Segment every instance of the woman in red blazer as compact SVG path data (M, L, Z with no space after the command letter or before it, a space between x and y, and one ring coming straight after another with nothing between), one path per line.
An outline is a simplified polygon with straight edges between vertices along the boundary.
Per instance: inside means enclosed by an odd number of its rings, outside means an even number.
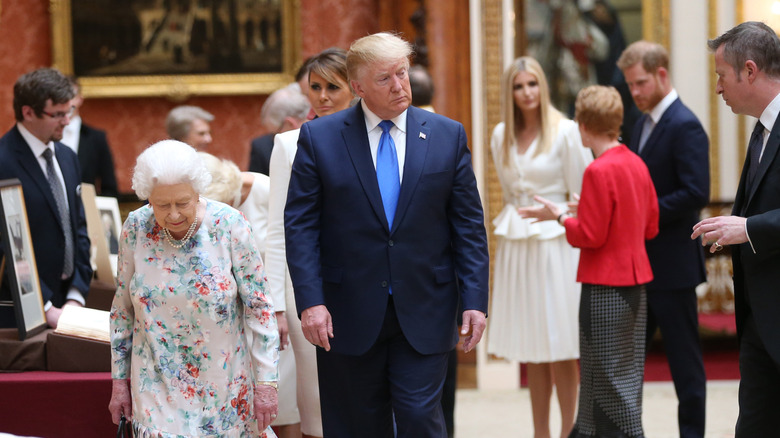
M657 236L659 211L655 190L647 168L642 160L617 140L624 110L618 93L613 87L591 86L579 92L575 105L575 113L584 146L592 149L596 158L585 170L580 201L573 215L563 211L555 204L540 197L535 198L543 206L520 209L522 215L540 220L558 220L566 229L567 240L573 246L581 249L577 280L583 284L579 316L581 384L577 421L570 437L614 436L627 437L644 437L641 421L642 384L644 369L646 316L645 284L651 281L653 276L645 248L645 241Z

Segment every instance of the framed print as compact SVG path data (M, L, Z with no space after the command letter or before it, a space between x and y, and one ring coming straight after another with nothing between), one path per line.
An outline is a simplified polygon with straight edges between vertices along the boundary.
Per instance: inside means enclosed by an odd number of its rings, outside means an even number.
M82 188L81 195L87 223L87 229L91 244L90 255L90 260L96 279L111 285L115 285L116 268L116 263L112 264L112 259L102 220L101 210L99 209L94 185L85 183L82 183Z
M31 235L29 228L25 203L21 184L18 179L0 180L0 239L2 243L3 256L1 264L4 268L8 289L10 289L20 341L45 329L47 323L45 315Z
M96 197L97 208L100 215L102 228L106 241L113 274L116 276L117 271L119 243L118 241L122 226L118 202L116 198L110 197L99 197Z
M50 0L54 68L79 77L85 97L118 97L167 96L173 99L182 99L192 95L228 95L269 93L291 82L299 56L298 1L282 0Z

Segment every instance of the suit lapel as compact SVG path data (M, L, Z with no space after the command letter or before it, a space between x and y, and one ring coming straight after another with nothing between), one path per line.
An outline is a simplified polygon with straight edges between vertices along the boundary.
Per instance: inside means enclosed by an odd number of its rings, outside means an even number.
M677 108L681 103L678 97L664 112L658 122L653 129L648 137L640 155L644 159L650 156L655 150L655 145L659 143L659 139L664 135L664 132L668 124L673 117L677 110ZM650 117L648 113L645 117Z
M27 173L35 184L38 190L42 193L55 217L59 217L58 209L50 187L37 159L17 128L14 128L17 138L15 145L15 153L18 159L20 167ZM33 188L28 188L25 190L30 190Z
M371 154L368 137L366 130L364 117L361 105L357 104L351 109L344 111L352 111L351 117L345 117L345 126L342 130L342 137L361 184L375 213L389 233L389 229L377 181L376 172Z
M393 230L397 228L407 210L413 194L421 176L427 154L431 136L430 131L425 120L418 120L418 116L425 116L424 110L419 110L410 106L407 112L406 141L406 151L401 188L394 221Z
M780 146L780 123L778 123L780 116L778 116L771 131L767 142L760 160L759 167L752 185L749 187L750 191L747 197L745 205L747 207L750 203L759 186L762 179L766 173L769 167L773 162Z

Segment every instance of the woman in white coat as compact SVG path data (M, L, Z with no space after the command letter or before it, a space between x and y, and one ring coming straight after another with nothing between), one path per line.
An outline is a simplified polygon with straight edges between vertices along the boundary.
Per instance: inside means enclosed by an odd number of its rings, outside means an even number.
M266 244L266 272L273 296L278 296L281 289L286 298L287 320L289 334L296 360L298 403L301 419L301 428L304 436L323 436L320 412L315 347L308 342L303 335L297 313L292 287L286 265L284 226L284 211L293 160L297 151L297 142L300 130L296 129L276 135L270 162L271 191L269 209L269 226ZM309 62L309 74L308 89L302 90L308 97L312 107L318 117L323 117L349 107L354 97L348 82L346 64L346 51L336 48L330 48L312 57Z

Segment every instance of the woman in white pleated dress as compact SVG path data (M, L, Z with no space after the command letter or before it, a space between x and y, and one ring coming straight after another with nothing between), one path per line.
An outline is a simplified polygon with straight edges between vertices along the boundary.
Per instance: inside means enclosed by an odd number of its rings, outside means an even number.
M579 376L577 362L579 356L578 319L580 288L576 281L579 252L567 244L564 228L552 221L537 223L519 216L517 208L534 204L533 195L540 195L565 207L579 192L585 167L592 161L592 153L583 147L576 123L565 117L550 104L549 90L541 65L531 57L522 57L515 60L506 70L503 81L504 100L503 105L504 121L494 128L491 143L491 150L503 193L504 208L493 221L497 242L494 269L492 301L488 335L488 352L507 359L527 364L528 378L536 437L550 436L549 420L551 395L554 387L559 401L562 421L561 437L566 437L573 427L576 409Z

